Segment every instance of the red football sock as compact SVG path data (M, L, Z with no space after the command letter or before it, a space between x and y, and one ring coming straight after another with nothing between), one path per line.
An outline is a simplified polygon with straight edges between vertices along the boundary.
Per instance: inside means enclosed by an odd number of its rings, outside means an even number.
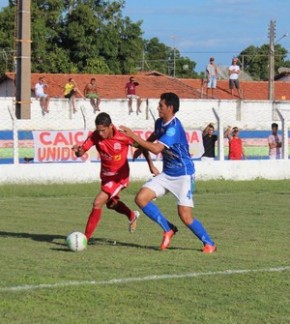
M101 217L102 210L100 209L95 209L93 208L91 212L87 221L85 232L85 234L88 240L91 237L94 231L97 226L98 222L100 221Z
M133 219L134 215L134 214L122 201L118 201L118 202L115 208L114 208L118 213L126 215L129 220Z

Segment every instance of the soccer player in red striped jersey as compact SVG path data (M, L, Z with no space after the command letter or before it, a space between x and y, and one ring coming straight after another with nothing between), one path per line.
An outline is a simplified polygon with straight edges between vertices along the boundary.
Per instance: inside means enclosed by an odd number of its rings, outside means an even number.
M90 239L101 218L102 208L106 203L107 208L112 209L121 214L126 215L129 221L129 232L135 232L137 220L140 215L138 211L132 211L125 203L120 200L120 192L129 185L129 164L127 158L128 148L134 144L133 140L126 136L113 125L109 114L103 112L98 114L95 120L96 130L89 135L82 145L74 145L72 149L77 157L81 157L93 146L95 146L100 155L101 165L100 175L101 181L101 189L95 198L91 212L88 218L85 233L87 239ZM150 158L147 163L151 163L151 168L154 167Z

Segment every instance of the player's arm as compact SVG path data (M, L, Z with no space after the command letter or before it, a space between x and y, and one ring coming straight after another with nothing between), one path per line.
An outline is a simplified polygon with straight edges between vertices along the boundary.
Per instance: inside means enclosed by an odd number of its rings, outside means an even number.
M137 135L129 128L125 126L122 125L119 127L124 134L131 138L139 145L143 148L151 152L156 155L162 152L165 148L165 146L161 143L158 142L154 143L143 139ZM154 138L152 134L152 139Z
M149 169L151 173L155 176L159 174L160 173L158 169L155 166L151 158L149 151L143 148L140 148L140 149L142 152L148 164Z
M142 153L146 159L144 152L147 151L147 152L149 151L144 149L146 148L141 148L137 142L134 146L135 147L137 147L137 151L136 149L133 155L133 161L138 158ZM147 141L152 142L154 142L156 140L156 136L154 132L152 133L151 133L149 137L148 136Z

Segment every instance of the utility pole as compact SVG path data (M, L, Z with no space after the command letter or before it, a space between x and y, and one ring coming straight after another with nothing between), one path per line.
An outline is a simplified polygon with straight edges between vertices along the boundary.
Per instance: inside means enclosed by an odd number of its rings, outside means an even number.
M176 48L175 44L176 36L172 35L174 36L169 37L173 39L173 76L175 79L176 73Z
M30 119L31 115L30 105L31 101L31 32L30 27L31 23L30 6L30 0L20 0L17 2L16 21L16 40L15 38L16 46L16 108L15 106L16 114L17 119Z
M275 99L274 90L274 84L275 64L275 44L274 42L275 36L276 22L273 20L270 21L269 32L269 71L268 90L268 98L269 100L273 100Z

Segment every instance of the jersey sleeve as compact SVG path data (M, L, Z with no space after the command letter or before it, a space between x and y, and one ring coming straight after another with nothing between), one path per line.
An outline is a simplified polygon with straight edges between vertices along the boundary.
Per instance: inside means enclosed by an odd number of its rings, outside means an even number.
M168 148L169 148L174 145L174 144L179 142L179 135L176 127L172 126L171 126L167 128L165 133L158 139L158 141Z
M96 141L94 137L95 137L95 132L93 132L89 134L87 138L81 146L85 151L87 151L93 146L96 144Z

